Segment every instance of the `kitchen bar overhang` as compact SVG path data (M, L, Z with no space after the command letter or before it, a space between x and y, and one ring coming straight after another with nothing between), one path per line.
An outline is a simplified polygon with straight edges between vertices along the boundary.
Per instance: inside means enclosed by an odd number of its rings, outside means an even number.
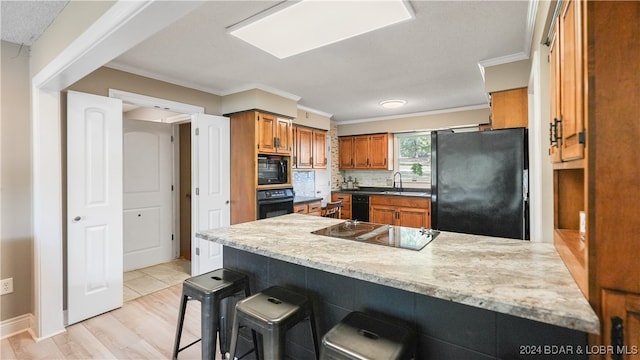
M447 232L441 232L436 239L419 251L394 248L312 234L311 232L345 221L295 214L198 232L197 237L218 243L224 246L302 266L428 296L587 333L599 334L599 320L568 271L552 244Z

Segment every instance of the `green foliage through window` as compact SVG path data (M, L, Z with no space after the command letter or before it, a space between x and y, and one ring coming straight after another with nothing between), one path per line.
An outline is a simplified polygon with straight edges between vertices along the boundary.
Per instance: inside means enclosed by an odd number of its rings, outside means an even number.
M405 186L410 187L412 183L429 186L431 179L431 137L429 132L414 132L410 133L404 133L396 134L396 168L402 175Z

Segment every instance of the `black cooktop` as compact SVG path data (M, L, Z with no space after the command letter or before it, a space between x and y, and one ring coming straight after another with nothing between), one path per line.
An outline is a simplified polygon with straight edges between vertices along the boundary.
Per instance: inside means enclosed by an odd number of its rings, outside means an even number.
M311 232L314 234L350 240L413 250L420 250L434 239L439 233L439 231L424 228L420 229L355 221L347 220L348 221Z

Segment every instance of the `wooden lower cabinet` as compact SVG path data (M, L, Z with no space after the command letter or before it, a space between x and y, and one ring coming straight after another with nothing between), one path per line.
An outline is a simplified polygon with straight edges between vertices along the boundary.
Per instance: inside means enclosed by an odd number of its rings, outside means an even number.
M294 204L294 213L301 214L307 214L317 216L321 216L322 212L322 206L321 201L313 201L315 202Z
M602 311L601 326L603 330L602 339L605 346L612 346L611 351L607 351L607 359L614 359L635 360L640 359L640 294L629 293L605 289L602 292Z
M302 203L304 204L294 204L294 208L293 212L299 214L307 214L308 212L308 204L306 203Z
M342 200L341 219L344 219L348 220L352 218L352 203L351 194L345 193L332 193L332 202Z
M411 197L385 196L370 196L370 212L369 221L375 223L385 224L418 228L424 227L429 229L431 225L430 204L430 199L426 198Z
M322 212L322 206L321 201L317 201L317 202L308 203L308 214L310 215L321 216Z

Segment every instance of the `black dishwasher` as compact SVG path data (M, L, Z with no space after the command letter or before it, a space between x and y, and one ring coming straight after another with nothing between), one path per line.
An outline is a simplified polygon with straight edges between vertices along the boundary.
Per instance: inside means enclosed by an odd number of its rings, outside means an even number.
M353 194L352 197L352 219L355 220L367 222L369 221L369 195Z

